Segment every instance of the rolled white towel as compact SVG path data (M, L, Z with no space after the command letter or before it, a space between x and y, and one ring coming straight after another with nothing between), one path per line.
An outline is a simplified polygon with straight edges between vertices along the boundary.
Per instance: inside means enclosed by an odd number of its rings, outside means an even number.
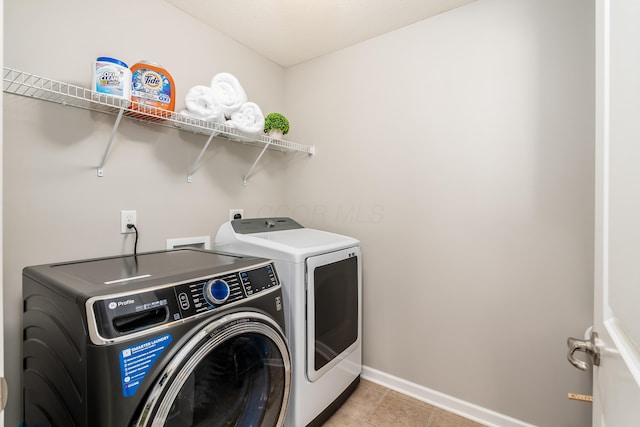
M243 103L247 102L247 96L243 88L236 77L228 73L218 73L212 78L211 87L213 90L213 97L220 107L227 119L231 118L232 113L238 110Z
M213 122L224 122L225 118L221 108L217 101L212 88L206 86L198 85L191 88L188 92L185 98L186 109L187 109L190 116Z
M240 134L248 136L255 136L264 131L264 116L259 106L252 102L245 102L236 111L231 114L231 119L226 122L227 125L235 129L237 129Z

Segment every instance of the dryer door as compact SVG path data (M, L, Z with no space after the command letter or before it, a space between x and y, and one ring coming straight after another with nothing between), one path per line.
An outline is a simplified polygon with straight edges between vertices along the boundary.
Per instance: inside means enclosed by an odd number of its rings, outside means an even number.
M306 260L307 300L307 376L310 381L315 381L350 354L358 345L361 339L361 296L362 290L360 256L360 250L357 246L347 249L311 257Z
M290 354L282 331L276 323L266 316L251 312L242 312L227 315L209 324L195 335L177 354L159 377L141 411L135 427L208 427L233 425L270 427L283 425L290 389Z

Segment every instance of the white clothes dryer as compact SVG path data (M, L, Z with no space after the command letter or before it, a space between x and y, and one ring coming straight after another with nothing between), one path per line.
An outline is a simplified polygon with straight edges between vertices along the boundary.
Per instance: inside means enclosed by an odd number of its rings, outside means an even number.
M357 387L362 369L362 304L362 276L360 242L354 238L304 227L292 219L280 217L233 220L222 225L215 239L215 250L223 252L263 257L273 260L282 285L285 308L285 321L287 336L292 354L292 391L285 423L292 427L319 426L331 416Z

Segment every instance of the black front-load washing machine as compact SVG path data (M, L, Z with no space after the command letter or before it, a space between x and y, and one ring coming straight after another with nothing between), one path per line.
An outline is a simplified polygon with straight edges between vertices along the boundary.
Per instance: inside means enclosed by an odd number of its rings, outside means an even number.
M265 259L229 256L197 249L183 249L28 267L23 270L23 415L25 427L146 427L279 426L283 424L289 396L291 372L290 352L285 337L281 287L272 262Z

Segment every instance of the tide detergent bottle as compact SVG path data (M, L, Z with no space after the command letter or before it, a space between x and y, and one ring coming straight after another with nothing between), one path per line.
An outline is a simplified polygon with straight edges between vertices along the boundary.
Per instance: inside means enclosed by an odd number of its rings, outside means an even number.
M132 78L131 93L132 109L154 116L167 117L169 114L161 110L174 111L175 105L175 85L172 77L167 71L159 65L155 63L147 61L140 61L131 67Z

